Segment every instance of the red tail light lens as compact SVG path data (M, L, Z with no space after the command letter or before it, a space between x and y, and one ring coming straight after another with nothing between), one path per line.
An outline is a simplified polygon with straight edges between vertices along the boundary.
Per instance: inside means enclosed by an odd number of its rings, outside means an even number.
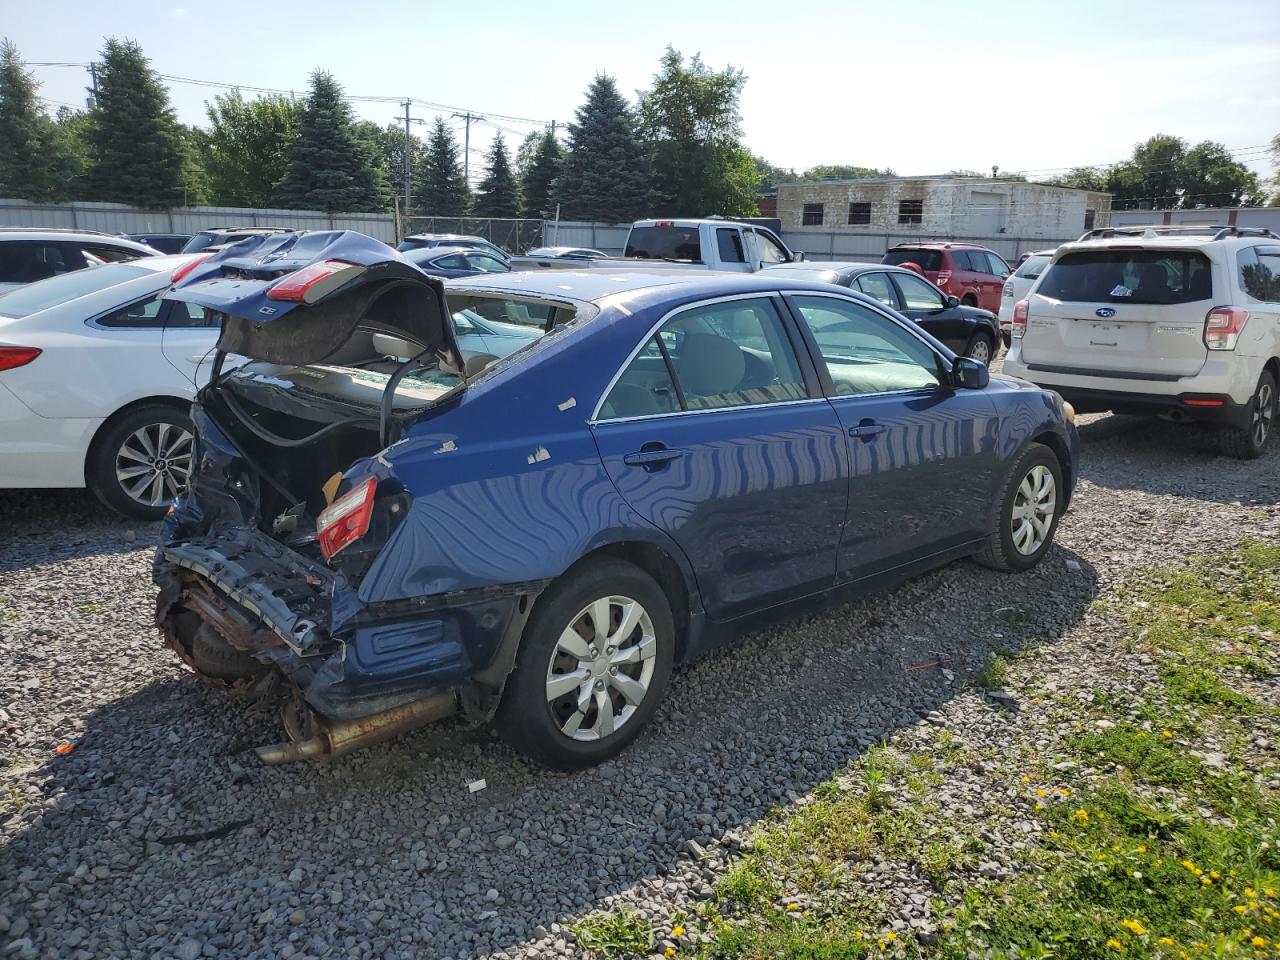
M1022 339L1026 330L1029 308L1028 300L1021 300L1016 303L1013 309L1011 325L1011 335L1012 339Z
M1206 347L1211 350L1234 350L1240 334L1243 330L1249 318L1249 312L1240 308L1232 307L1215 307L1206 316L1203 337Z
M40 348L0 346L0 371L18 368L27 365L42 353Z
M322 554L326 562L343 549L364 535L369 528L377 482L376 477L371 477L334 501L321 512L317 518L316 535Z
M943 270L938 273L938 277L936 283L940 288L944 288L949 282L951 278L951 272L947 270Z
M171 284L176 284L186 277L199 265L210 258L214 254L204 254L194 258L190 261L174 270L171 276Z
M270 300L296 302L310 304L315 303L350 280L366 268L339 260L328 260L312 264L288 275L266 291L266 297Z

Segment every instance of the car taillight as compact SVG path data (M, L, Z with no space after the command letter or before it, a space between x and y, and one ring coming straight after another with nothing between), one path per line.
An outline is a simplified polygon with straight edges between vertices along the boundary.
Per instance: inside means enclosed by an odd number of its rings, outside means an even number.
M0 346L0 371L18 368L28 364L41 354L41 349L26 347Z
M186 277L199 265L210 258L214 254L204 254L194 258L187 263L174 270L170 279L171 284L176 284Z
M1249 312L1240 308L1223 306L1212 309L1206 316L1203 337L1205 345L1209 350L1234 350L1240 334L1243 330L1249 318Z
M366 268L340 260L326 260L318 263L311 264L288 275L266 291L265 297L272 300L313 304L346 283Z
M1010 280L1003 285L1002 292L1002 297L1012 298L1014 295L1013 286Z
M318 515L316 527L316 538L326 562L343 549L364 535L369 528L377 482L376 477L371 477L334 501Z
M1021 339L1024 335L1028 319L1029 305L1027 300L1021 300L1016 303L1013 309L1011 325L1011 337L1014 339Z
M936 285L942 288L948 284L951 278L951 272L947 270L943 270L938 273Z

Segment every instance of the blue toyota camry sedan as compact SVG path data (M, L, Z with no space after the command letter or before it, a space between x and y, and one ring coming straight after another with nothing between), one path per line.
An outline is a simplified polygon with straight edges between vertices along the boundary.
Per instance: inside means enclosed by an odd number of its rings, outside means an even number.
M780 276L611 270L508 273L443 285L376 240L344 231L253 237L178 270L168 295L221 315L215 373L193 408L196 437L190 486L167 517L155 564L158 625L175 653L206 678L232 686L286 691L285 741L258 748L267 763L335 754L451 714L495 726L518 749L553 768L582 768L614 756L638 735L658 708L674 666L763 623L832 605L964 556L1004 571L1024 571L1044 558L1070 500L1078 465L1074 412L1059 396L959 357L884 304L850 289ZM528 332L527 343L505 356L460 351L452 315Z

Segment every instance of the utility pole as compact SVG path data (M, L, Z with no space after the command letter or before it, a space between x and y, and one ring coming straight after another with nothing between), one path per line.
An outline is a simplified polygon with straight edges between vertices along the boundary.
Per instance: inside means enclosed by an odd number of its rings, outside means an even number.
M98 81L96 69L96 63L90 63L86 68L91 77L92 87L92 94L87 100L87 106L91 108L96 104L96 100L98 93Z
M406 217L411 209L411 158L410 109L411 101L407 99L403 101L404 111L404 121L405 139L403 147L403 192L404 196L403 205Z
M470 188L469 171L469 136L470 126L473 121L484 119L481 116L472 114L468 111L464 113L453 113L451 117L461 118L465 120L464 144L464 179Z

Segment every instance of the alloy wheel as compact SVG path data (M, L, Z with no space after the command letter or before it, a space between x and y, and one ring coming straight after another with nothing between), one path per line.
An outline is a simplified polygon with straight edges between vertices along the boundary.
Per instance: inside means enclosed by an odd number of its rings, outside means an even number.
M192 434L181 426L159 421L142 427L127 437L115 456L115 475L122 491L136 503L147 506L157 506L172 500L186 487L191 469Z
M980 337L972 344L969 355L971 359L978 361L985 365L989 365L991 357L991 349L987 340Z
M651 617L640 603L626 596L607 596L591 602L570 621L553 648L546 676L546 699L556 725L564 735L578 741L597 741L610 736L629 721L648 694L655 669L657 642Z
M1036 553L1043 545L1049 536L1056 507L1056 485L1053 474L1049 468L1041 464L1032 467L1018 486L1012 506L1010 523L1014 547L1022 554L1029 556Z
M1264 444L1269 434L1275 411L1275 397L1272 386L1269 382L1263 382L1259 386L1252 415L1251 430L1255 444L1260 447Z

